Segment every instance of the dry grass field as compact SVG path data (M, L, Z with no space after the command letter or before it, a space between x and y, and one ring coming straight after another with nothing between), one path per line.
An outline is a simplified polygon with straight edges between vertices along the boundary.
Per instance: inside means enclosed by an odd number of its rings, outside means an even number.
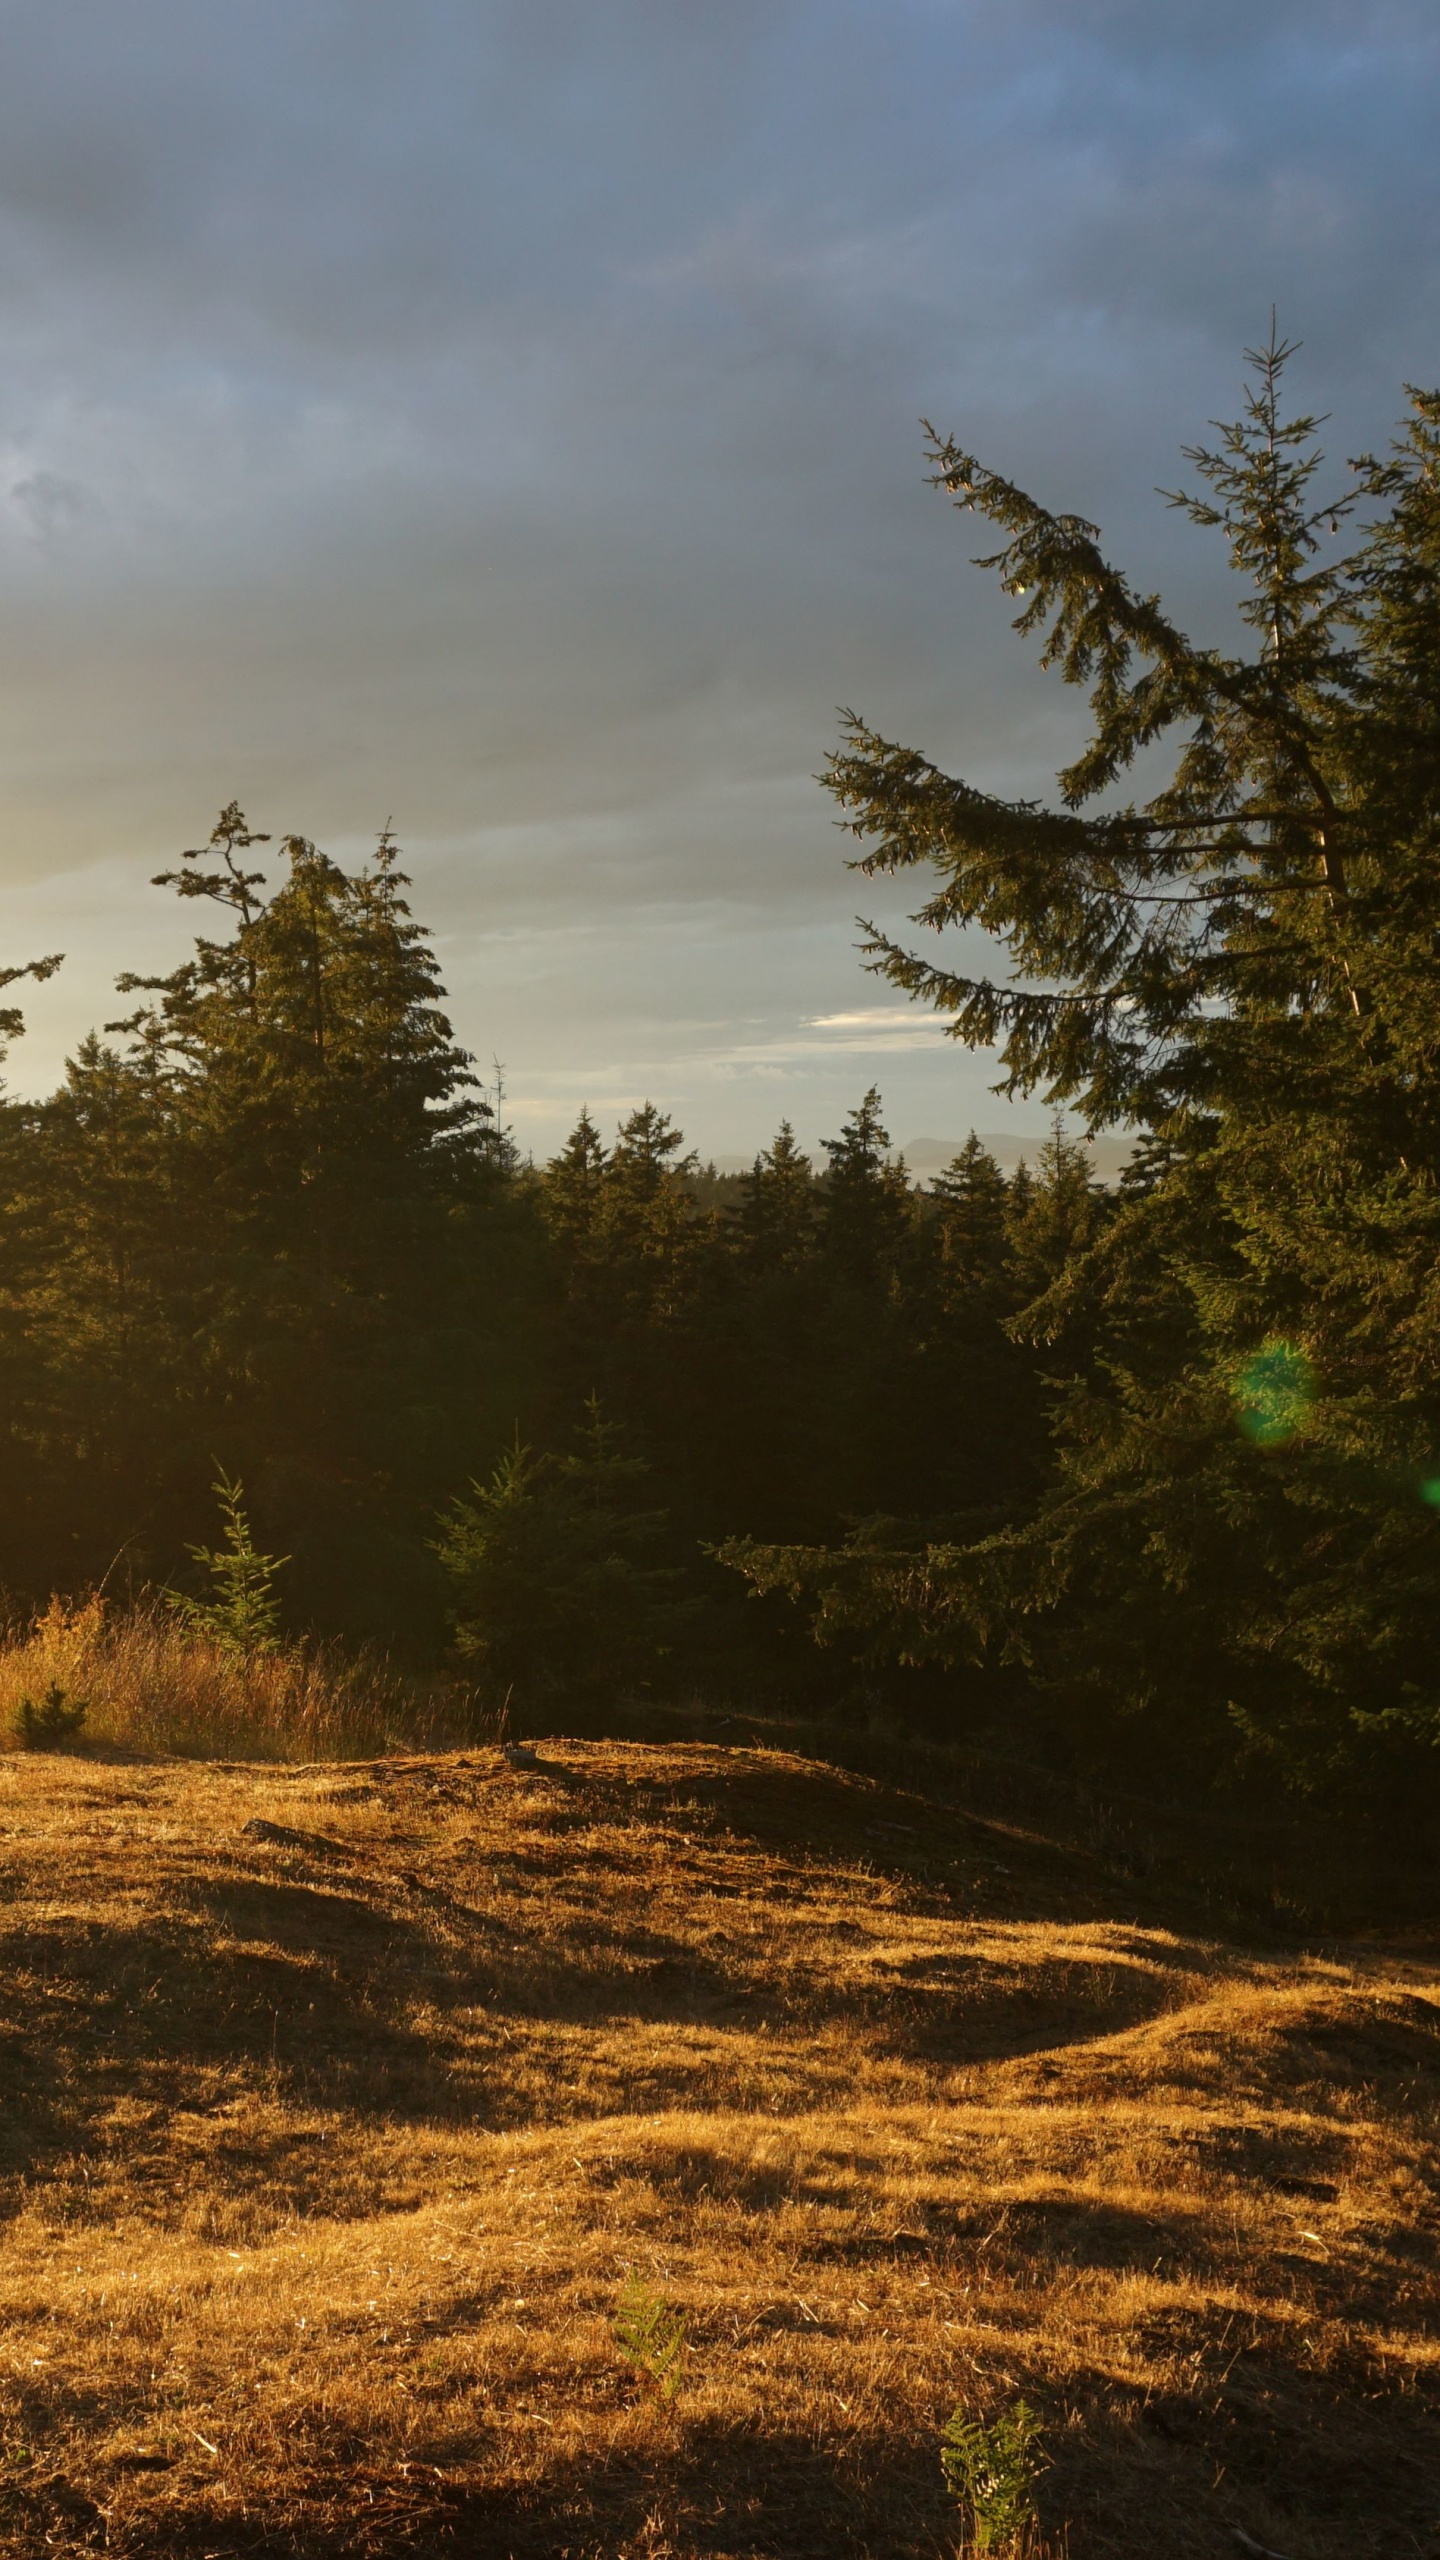
M1223 1944L1045 1844L782 1754L747 1749L550 1742L531 1773L487 1749L358 1765L188 1762L110 1750L0 1759L4 1931L0 2151L6 2221L0 2349L0 2544L8 2554L515 2555L515 2560L947 2554L960 2528L937 2465L937 2432L957 2402L987 2417L1023 2394L1045 2423L1040 2548L1076 2560L1175 2560L1261 2548L1301 2560L1440 2553L1439 1949ZM631 2269L689 2315L680 2389L660 2400L619 2354L610 2322Z

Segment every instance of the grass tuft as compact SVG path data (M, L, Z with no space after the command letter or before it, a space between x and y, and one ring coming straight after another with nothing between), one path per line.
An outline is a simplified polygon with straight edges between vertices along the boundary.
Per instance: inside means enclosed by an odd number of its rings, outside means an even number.
M46 1725L45 1698L85 1702L81 1717L87 1743L143 1753L201 1759L350 1760L417 1748L444 1748L475 1739L485 1728L470 1690L452 1681L410 1679L379 1658L349 1657L320 1643L244 1652L222 1632L176 1615L161 1596L120 1611L93 1594L78 1601L55 1598L41 1615L0 1642L0 1715L30 1748L77 1738L81 1724Z

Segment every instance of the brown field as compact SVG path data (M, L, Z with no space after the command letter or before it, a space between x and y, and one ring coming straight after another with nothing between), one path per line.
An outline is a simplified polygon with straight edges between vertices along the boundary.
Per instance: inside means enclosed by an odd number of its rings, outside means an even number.
M0 1759L5 1938L0 2143L6 2222L0 2374L0 2541L8 2553L600 2555L875 2555L953 2553L960 2523L937 2469L937 2431L957 2402L990 2416L1022 2393L1044 2418L1043 2548L1079 2560L1277 2552L1297 2560L1440 2553L1440 2293L1436 2280L1440 1979L1435 1947L1224 1945L1080 1860L870 1781L758 1749L553 1742L542 1774L514 1774L491 1749L354 1765L190 1762L109 1750ZM674 2401L646 2392L610 2332L618 2288L637 2268L690 2317Z

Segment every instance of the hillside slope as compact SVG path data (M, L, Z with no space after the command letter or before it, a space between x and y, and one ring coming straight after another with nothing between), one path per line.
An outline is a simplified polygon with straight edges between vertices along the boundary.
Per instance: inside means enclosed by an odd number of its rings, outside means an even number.
M1235 2529L1295 2560L1440 2552L1439 1981L1432 1952L1236 1950L1138 1912L1123 1888L1027 1840L780 1753L556 1742L539 1773L515 1774L494 1753L308 1769L12 1756L0 1763L4 2207L0 2529L6 2551L225 2554L739 2555L932 2554L954 2549L957 2522L936 2465L936 2432L957 2401L990 2413L1023 2392L1046 2421L1046 2532L1075 2559L1236 2554ZM637 2267L690 2316L683 2384L672 2404L647 2396L610 2334L618 2286Z

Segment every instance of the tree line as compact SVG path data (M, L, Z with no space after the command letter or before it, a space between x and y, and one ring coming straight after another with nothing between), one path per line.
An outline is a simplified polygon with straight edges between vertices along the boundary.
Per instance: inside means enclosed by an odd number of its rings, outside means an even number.
M785 1125L745 1176L717 1177L651 1102L604 1138L586 1111L551 1163L525 1162L447 1020L433 956L391 838L353 874L294 836L270 854L235 805L160 883L219 916L177 971L120 982L133 1009L81 1044L55 1096L3 1105L4 1583L16 1603L106 1579L117 1590L180 1577L218 1467L245 1491L266 1544L285 1553L288 1621L435 1660L456 1640L460 1518L492 1519L491 1610L516 1622L475 1645L523 1686L692 1678L766 1651L758 1617L712 1551L737 1534L836 1542L878 1518L992 1522L1032 1491L1045 1466L1038 1369L1004 1326L1104 1210L1079 1147L1059 1134L1009 1182L976 1143L923 1192L893 1159L877 1093L865 1095L815 1165ZM637 1581L589 1624L637 1540L669 1595L667 1643L646 1649Z
M536 1700L633 1691L899 1704L934 1730L1009 1735L1063 1763L1126 1771L1152 1786L1295 1789L1414 1826L1436 1807L1440 1351L1440 395L1416 393L1396 445L1324 496L1313 419L1284 412L1285 347L1269 344L1236 424L1190 455L1201 489L1172 500L1225 542L1240 584L1241 648L1198 643L1110 564L1084 518L1051 512L946 438L932 440L938 487L1001 536L987 562L1066 681L1089 689L1093 734L1049 805L996 798L855 721L829 772L865 873L929 873L919 928L984 927L1008 965L986 979L871 930L868 963L1001 1060L1005 1087L1136 1138L1130 1172L1107 1194L1065 1126L1009 1180L975 1141L924 1188L894 1160L874 1091L811 1162L786 1125L743 1177L717 1177L651 1102L603 1134L587 1113L549 1164L524 1162L445 1015L435 962L390 837L352 874L297 836L268 854L235 805L162 882L211 911L191 958L169 975L121 982L133 1009L81 1046L57 1095L0 1110L0 1352L5 1374L3 1580L17 1603L105 1577L128 1588L178 1571L219 1463L285 1556L289 1621L433 1661L459 1653L489 1685ZM1171 745L1171 772L1143 803L1123 798L1127 773Z

